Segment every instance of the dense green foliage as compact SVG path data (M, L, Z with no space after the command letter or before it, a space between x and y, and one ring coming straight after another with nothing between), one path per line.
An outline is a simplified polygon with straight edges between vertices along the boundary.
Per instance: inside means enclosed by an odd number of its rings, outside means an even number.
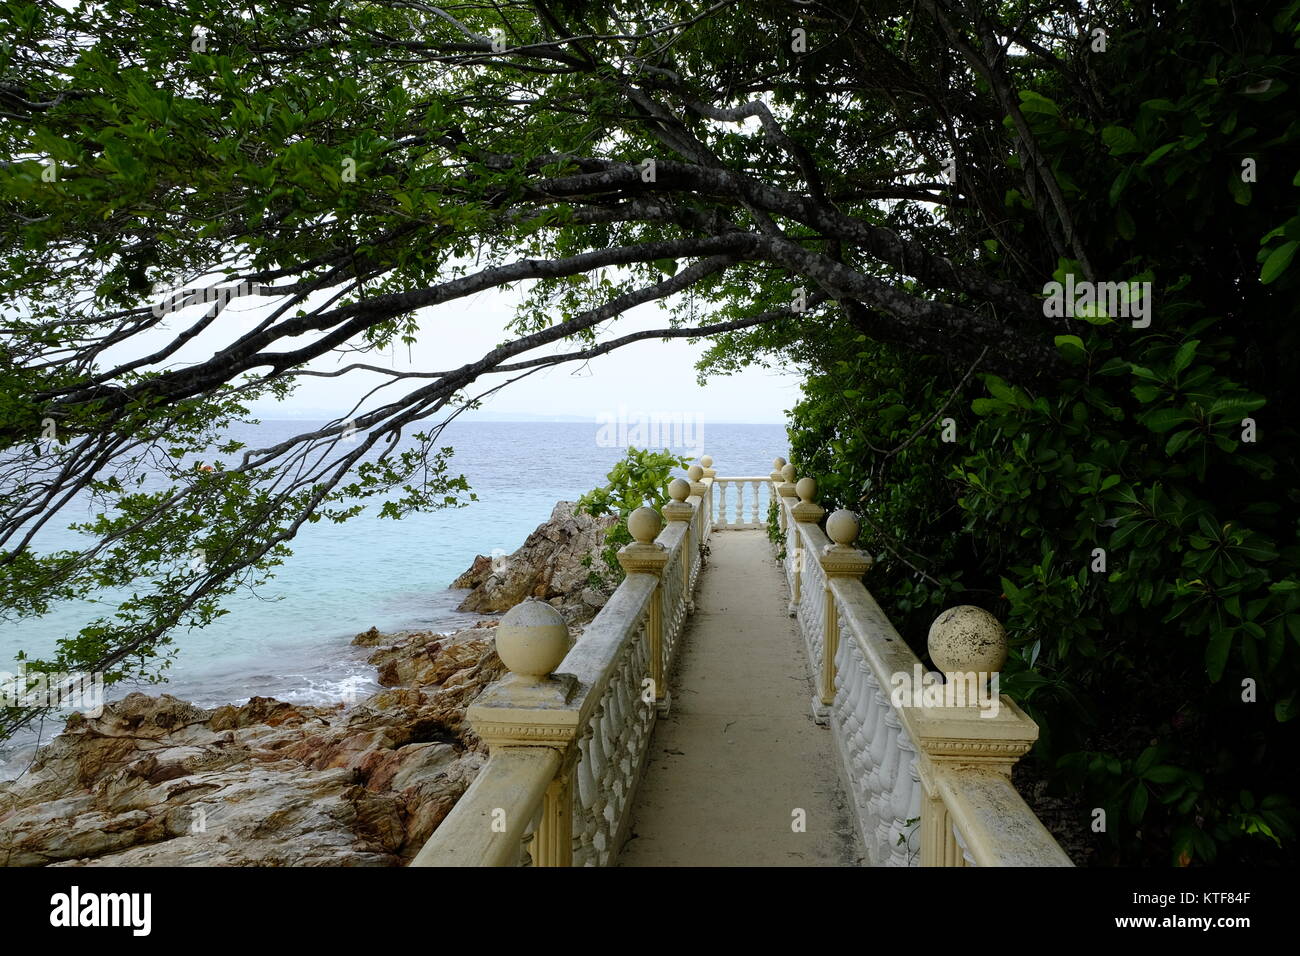
M605 531L605 545L601 553L603 567L593 569L590 576L592 586L608 592L622 583L625 573L617 558L618 549L633 540L626 521L633 510L646 506L660 509L668 500L667 488L674 469L685 468L691 460L663 451L645 450L629 447L624 458L617 463L607 475L608 483L581 496L577 503L577 510L595 516L616 515L618 520Z
M1289 259L1300 238L1300 101L1294 88L1300 20L1295 3L1232 24L1227 3L1188 3L1158 32L1136 16L1088 66L1104 109L1100 116L1057 74L1025 78L1019 101L1068 201L1096 274L1107 279L1153 281L1154 306L1149 327L1093 311L1054 339L1066 367L1059 377L1026 377L1017 383L941 356L918 356L872 342L842 322L780 344L752 337L729 352L734 359L756 345L793 358L812 372L791 424L792 454L799 473L818 476L827 507L854 507L863 515L862 546L879 557L868 584L919 653L935 614L958 602L984 606L1005 621L1013 646L1003 686L1040 724L1039 769L1078 801L1081 831L1093 807L1106 809L1106 833L1093 835L1101 860L1137 863L1263 862L1295 857L1300 659L1300 394L1295 373L1300 268ZM1008 189L997 230L972 216L950 215L952 254L967 250L1008 274L1030 217L1020 193ZM1054 278L1081 274L1080 263L1062 257ZM1243 159L1255 159L1257 179L1243 182Z

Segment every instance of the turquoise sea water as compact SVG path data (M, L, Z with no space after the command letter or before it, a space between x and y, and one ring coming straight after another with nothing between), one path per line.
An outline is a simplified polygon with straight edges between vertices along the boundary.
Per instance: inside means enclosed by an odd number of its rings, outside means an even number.
M391 521L364 515L340 525L327 522L306 526L292 545L294 555L256 595L242 592L227 600L228 614L202 630L177 633L178 652L164 685L117 685L106 694L111 699L137 689L150 693L171 693L205 706L242 702L255 695L305 703L334 703L350 693L363 696L377 689L363 650L350 646L352 636L375 625L382 631L412 628L451 630L478 617L454 610L465 592L449 590L448 584L480 554L514 551L536 526L548 518L556 501L571 500L600 483L625 450L611 443L618 430L592 422L455 422L448 427L440 444L456 448L450 470L465 475L479 500L465 507ZM720 475L767 475L774 456L788 456L784 426L702 423L691 429L665 429L660 440L677 443L677 454L710 453ZM13 656L21 647L34 657L93 617L110 614L113 607L77 601L40 619L0 625L0 671L14 671ZM308 421L266 421L232 436L260 448L319 425ZM13 775L19 762L25 764L35 736L26 735L0 748L0 778ZM75 546L81 536L55 529L38 543L48 548ZM55 732L47 722L42 739Z

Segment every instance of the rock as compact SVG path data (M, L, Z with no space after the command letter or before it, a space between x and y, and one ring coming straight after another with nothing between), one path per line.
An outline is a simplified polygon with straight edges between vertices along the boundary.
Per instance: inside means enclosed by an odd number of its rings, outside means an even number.
M356 635L353 639L351 643L356 646L373 646L379 643L384 639L385 635L381 634L376 627L372 626L368 631Z
M575 512L573 502L558 502L548 520L532 532L521 547L512 554L495 562L481 555L451 586L473 588L460 605L460 610L487 613L504 612L530 596L568 607L584 605L583 592L588 589L592 567L599 567L605 531L617 521L613 516L596 517ZM588 616L595 605L586 603ZM593 564L583 564L589 556Z
M385 689L350 708L302 706L264 697L207 710L171 696L134 693L106 706L100 718L71 717L60 735L39 751L28 773L0 785L0 866L71 865L149 866L218 865L228 866L401 865L411 859L466 791L486 761L485 749L466 721L466 706L505 671L495 649L493 619L450 635L421 631L386 635L374 627L353 637L353 645L372 648L369 659ZM571 624L589 618L607 597L590 584L589 556L598 568L606 530L616 519L575 514L573 502L562 502L509 558L495 561L481 554L452 586L471 588L460 608L480 612L503 612L531 595L551 602Z
M492 559L484 555L477 555L469 568L453 581L450 587L457 589L470 589L478 587L490 577L492 572Z
M400 683L349 708L298 705L261 697L207 711L168 695L152 697L137 692L105 706L102 717L70 719L63 733L40 750L28 773L0 786L0 866L69 865L154 866L189 865L402 865L410 860L472 782L485 760L484 748L465 720L465 707L505 671L495 652L492 621L451 635L384 635L372 628L361 643L377 647L371 658Z

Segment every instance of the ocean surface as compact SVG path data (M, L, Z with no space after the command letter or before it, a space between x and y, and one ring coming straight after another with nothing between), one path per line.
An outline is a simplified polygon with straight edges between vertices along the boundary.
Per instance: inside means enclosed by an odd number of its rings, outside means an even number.
M347 522L308 524L291 544L294 554L256 594L241 591L225 601L229 613L203 629L176 632L177 653L162 684L118 684L106 691L108 700L136 691L173 694L207 708L263 695L300 703L331 704L350 696L357 699L379 690L364 650L349 644L354 635L373 626L382 631L409 629L454 630L480 617L455 610L466 592L447 587L479 554L512 553L556 505L604 483L607 472L626 452L619 440L638 437L635 421L629 432L611 423L457 421L447 427L439 443L456 449L448 470L465 476L479 500L460 508L383 521L369 512ZM685 456L710 454L720 475L768 475L774 456L789 457L785 426L694 422L661 429L658 445ZM96 616L111 616L112 603L80 601L59 606L42 618L0 624L0 672L15 672L14 655L21 649L36 658ZM52 719L0 746L0 779L14 776L29 763L35 744L47 741L63 724ZM320 425L319 421L267 421L231 432L250 447L263 447ZM61 528L50 528L38 540L38 550L74 547L87 539Z

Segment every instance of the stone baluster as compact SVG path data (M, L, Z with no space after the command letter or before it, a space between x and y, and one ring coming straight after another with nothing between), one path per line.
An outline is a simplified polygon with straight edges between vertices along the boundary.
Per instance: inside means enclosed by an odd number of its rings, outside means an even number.
M655 540L663 528L663 520L659 512L649 506L635 509L628 517L628 528L635 541L621 548L616 557L626 573L645 573L654 575L657 582L647 621L648 673L654 693L654 703L660 714L667 714L671 703L666 678L663 672L663 631L665 612L671 613L671 609L664 607L663 571L668 561L668 554L664 546ZM664 506L670 520L690 521L691 506L684 501L685 495L681 493L685 484L680 478L670 483L670 494L674 494L673 505ZM633 694L639 694L638 688L631 688Z
M898 745L902 725L897 712L887 701L884 722L886 729L886 747L876 777L876 787L869 803L869 811L874 821L874 844L868 847L868 852L874 854L876 865L884 865L890 853L890 836L894 823L893 805L894 789L899 779L901 751Z
M859 675L862 685L859 708L855 720L855 728L849 738L850 751L853 755L852 763L855 779L864 780L869 769L870 747L873 740L879 713L876 703L876 680L868 662L863 657L858 660Z
M562 707L571 700L577 685L571 676L553 674L572 646L569 630L562 616L551 605L530 598L506 612L496 630L495 641L498 654L509 673L504 679L488 688L466 711L472 728L491 750L508 747L547 746L562 751L561 768L545 793L538 823L532 835L532 857L536 866L568 866L572 864L573 774L578 758L576 711Z
M813 714L818 723L826 723L834 699L839 637L839 615L831 582L835 579L860 580L872 564L872 559L855 547L859 531L859 521L853 512L842 509L832 514L827 521L826 530L833 543L817 556L823 575L823 595L824 607L820 682L813 701ZM796 486L801 501L791 510L798 522L818 522L825 511L812 500L816 494L816 481L810 478L802 478Z
M581 823L574 835L574 862L579 865L594 865L595 859L594 839L596 830L594 815L594 809L598 802L598 782L593 772L592 742L594 734L593 726L589 723L580 737L578 764L576 772L578 799L574 814Z
M1009 699L998 694L998 675L1006 659L1008 646L1004 629L994 616L976 606L958 606L941 613L932 625L927 639L930 658L944 676L942 700L932 700L930 693L919 711L914 710L920 782L922 787L922 866L966 866L968 856L954 831L953 822L937 786L938 776L950 768L979 766L1009 776L1016 761L1028 751L1037 737L1037 725Z
M727 503L727 492L730 485L730 481L725 480L714 483L718 490L718 501L717 505L716 518L714 522L715 526L718 530L723 530L729 527L729 523Z
M899 765L889 810L892 814L888 866L909 867L916 843L907 821L919 818L919 806L917 752L904 728L898 737Z

